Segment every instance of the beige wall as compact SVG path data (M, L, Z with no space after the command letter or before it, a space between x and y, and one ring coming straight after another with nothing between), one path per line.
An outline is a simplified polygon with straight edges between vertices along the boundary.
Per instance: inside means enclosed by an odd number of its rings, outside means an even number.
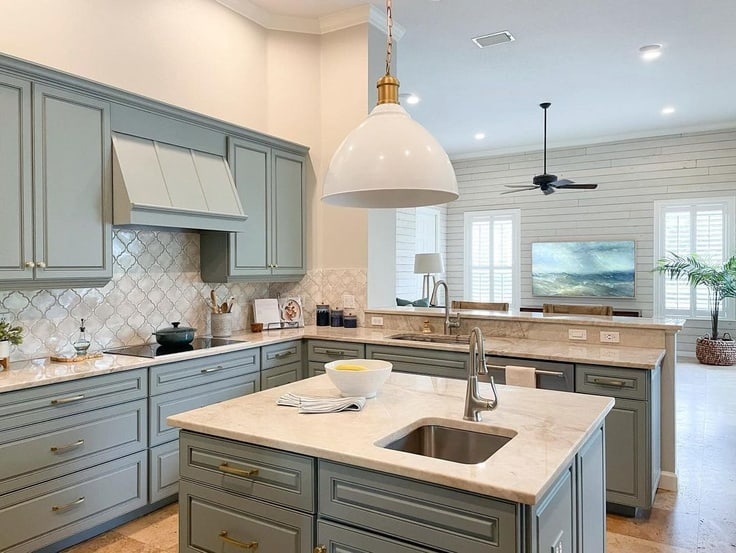
M211 0L1 0L0 5L0 52L15 56L309 146L311 163L308 179L308 256L310 268L367 268L367 216L366 211L325 206L320 201L323 177L331 156L346 134L363 120L376 96L368 97L378 74L369 76L369 65L376 65L377 53L369 58L369 50L383 51L383 35L367 23L321 36L267 30Z

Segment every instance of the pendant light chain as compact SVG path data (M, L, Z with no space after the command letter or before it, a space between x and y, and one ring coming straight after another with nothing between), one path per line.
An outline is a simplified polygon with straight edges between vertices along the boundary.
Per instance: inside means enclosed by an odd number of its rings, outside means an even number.
M392 52L392 28L393 24L392 17L392 4L391 0L386 0L387 22L387 34L386 57L386 75L390 75Z

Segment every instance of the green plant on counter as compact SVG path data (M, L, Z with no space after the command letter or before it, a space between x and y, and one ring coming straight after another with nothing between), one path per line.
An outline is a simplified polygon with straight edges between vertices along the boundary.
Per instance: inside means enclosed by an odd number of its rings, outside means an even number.
M654 270L665 274L671 278L685 278L692 287L702 285L707 288L709 295L709 305L711 316L712 331L710 339L715 340L721 339L718 333L719 314L723 300L727 298L736 298L736 256L732 257L721 265L711 264L701 259L697 254L681 255L670 253L668 257L659 260Z
M22 335L23 331L22 327L18 326L14 326L7 322L3 319L0 319L0 341L8 341L14 345L18 345L22 343L23 339Z

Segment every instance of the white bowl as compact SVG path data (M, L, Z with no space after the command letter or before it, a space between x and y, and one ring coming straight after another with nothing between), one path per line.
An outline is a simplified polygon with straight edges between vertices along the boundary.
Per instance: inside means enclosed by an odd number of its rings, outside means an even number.
M340 391L343 397L363 397L370 398L375 397L377 392L387 379L392 369L392 363L380 360L358 359L345 359L325 364L326 373L332 382ZM343 365L361 366L363 370L347 370L337 368Z

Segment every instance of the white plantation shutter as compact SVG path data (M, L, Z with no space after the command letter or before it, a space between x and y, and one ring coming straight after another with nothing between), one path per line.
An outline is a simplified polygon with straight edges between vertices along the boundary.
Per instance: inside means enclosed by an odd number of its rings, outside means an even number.
M684 255L693 253L715 264L722 264L730 256L732 231L734 218L734 199L703 199L701 200L679 200L656 203L655 233L657 237L656 243L655 260L665 257L672 253ZM656 311L658 315L688 317L710 317L708 292L706 288L701 286L693 290L685 280L672 280L660 274L659 278ZM729 311L731 306L726 305L722 316L734 316Z
M465 292L462 299L475 301L492 302L508 302L515 307L519 304L519 210L498 210L500 211L465 212Z

